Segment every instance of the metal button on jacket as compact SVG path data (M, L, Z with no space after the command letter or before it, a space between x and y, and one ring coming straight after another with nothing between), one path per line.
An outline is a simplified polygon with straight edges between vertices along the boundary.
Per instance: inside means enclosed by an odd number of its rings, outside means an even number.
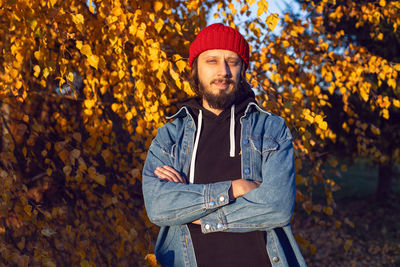
M276 262L280 261L279 260L279 258L277 257L273 257L273 261Z
M219 200L220 202L224 202L225 199L224 196L220 196Z
M208 224L209 223L205 224L205 229L208 230L210 229L210 225Z

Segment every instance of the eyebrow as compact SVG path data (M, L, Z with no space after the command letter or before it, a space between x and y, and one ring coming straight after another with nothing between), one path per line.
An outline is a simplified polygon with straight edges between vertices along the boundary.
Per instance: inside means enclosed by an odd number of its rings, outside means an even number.
M231 55L233 56L229 56L225 59L231 60L233 59L235 60L239 60L240 58L241 57L237 56ZM209 55L205 57L206 59L215 58L220 58L220 56L214 55Z

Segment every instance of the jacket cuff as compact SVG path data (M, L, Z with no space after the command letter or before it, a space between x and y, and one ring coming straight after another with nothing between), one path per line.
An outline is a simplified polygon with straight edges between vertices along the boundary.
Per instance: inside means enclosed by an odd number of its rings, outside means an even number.
M222 210L220 209L214 212L209 214L205 216L200 219L202 233L207 233L218 232L226 230L228 228L227 225L226 217Z
M206 209L214 209L228 204L229 202L229 190L231 186L231 181L224 181L226 182L221 182L209 184L206 185L205 204Z

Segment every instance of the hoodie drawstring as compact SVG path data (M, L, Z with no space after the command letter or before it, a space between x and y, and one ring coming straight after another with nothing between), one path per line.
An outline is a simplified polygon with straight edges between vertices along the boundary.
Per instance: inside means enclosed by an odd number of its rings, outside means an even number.
M198 120L197 125L197 131L193 150L190 167L189 182L190 183L194 183L195 163L196 159L197 151L200 135L202 124L202 110L199 110ZM234 103L231 107L230 129L230 157L235 157L235 107Z
M235 106L234 103L231 107L231 111L230 126L230 157L235 157Z
M197 149L199 141L202 123L202 110L199 110L198 120L197 127L197 131L194 146L192 155L190 168L189 183L193 183L194 181L195 163L196 156L197 152Z

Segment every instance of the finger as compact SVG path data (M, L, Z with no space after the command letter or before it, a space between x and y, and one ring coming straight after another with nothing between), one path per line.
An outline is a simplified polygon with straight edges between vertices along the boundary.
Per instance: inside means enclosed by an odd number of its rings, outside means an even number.
M185 183L186 183L186 179L185 179L173 168L169 166L166 165L162 167L165 168L165 169L170 171L170 172L174 173L177 178L178 178L180 182Z
M168 170L162 167L157 167L156 169L159 173L160 171L160 176L169 179L167 180L171 180L175 182L180 182L179 180L173 172L171 172Z
M162 171L164 171L164 173L171 177L178 182L185 183L187 183L185 179L181 177L181 175L173 168L169 166L165 165L166 166L160 167L161 172Z
M169 177L165 175L157 169L154 171L154 174L160 179L169 181L173 181L174 180Z

